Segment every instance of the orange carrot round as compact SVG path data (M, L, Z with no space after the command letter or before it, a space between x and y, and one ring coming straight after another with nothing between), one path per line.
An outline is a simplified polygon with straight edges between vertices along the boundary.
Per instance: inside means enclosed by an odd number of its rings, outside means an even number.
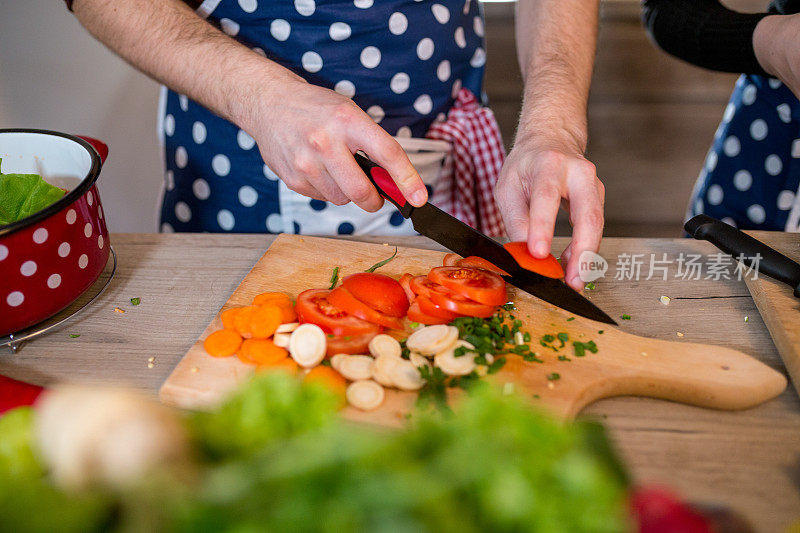
M294 309L294 304L290 301L274 300L268 304L277 307L280 309L282 314L281 323L289 323L297 321L297 316Z
M249 328L252 338L264 339L272 336L277 328L282 322L283 313L279 307L270 305L258 306L255 310L251 312L249 319Z
M343 402L346 397L347 381L341 374L329 367L320 365L313 368L305 376L304 381L308 383L319 383L327 387L342 398Z
M233 316L234 328L245 339L253 337L251 329L251 318L253 314L259 307L251 305L252 306L241 307L237 313Z
M241 346L240 352L242 356L256 364L263 365L270 365L279 362L288 356L288 352L283 348L276 346L270 339L254 339L246 339Z
M234 355L237 351L242 343L242 337L235 331L227 329L223 329L214 332L207 337L204 342L204 348L209 355L216 357L226 357Z
M220 316L224 328L233 330L235 327L234 318L240 312L241 307L234 307L226 310L221 313Z
M256 369L257 372L272 371L279 371L286 372L293 376L296 376L300 368L298 364L290 357L286 357L275 363L258 365Z

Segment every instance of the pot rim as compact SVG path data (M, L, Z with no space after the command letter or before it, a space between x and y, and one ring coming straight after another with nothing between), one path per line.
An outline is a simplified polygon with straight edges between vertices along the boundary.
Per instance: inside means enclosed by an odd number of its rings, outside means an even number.
M4 237L47 218L70 205L86 193L94 184L99 176L102 164L99 154L87 141L74 135L50 130L23 128L0 129L0 134L9 133L30 133L57 136L65 138L78 144L88 151L91 159L91 166L87 174L81 181L79 185L70 191L57 201L49 206L27 217L0 228L0 238Z

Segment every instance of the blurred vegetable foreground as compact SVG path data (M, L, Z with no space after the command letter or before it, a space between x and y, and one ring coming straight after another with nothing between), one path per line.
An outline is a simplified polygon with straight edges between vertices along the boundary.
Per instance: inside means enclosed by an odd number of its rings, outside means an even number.
M335 415L339 400L317 385L300 383L282 374L258 375L215 413L170 414L184 430L182 437L163 432L157 438L171 453L152 453L148 409L155 408L154 417L163 421L164 407L141 400L134 428L118 420L87 430L79 419L68 425L70 413L47 404L62 402L58 389L42 400L35 411L23 407L0 417L0 531L385 531L472 531L613 532L629 530L626 482L599 426L583 423L564 426L532 411L521 398L504 396L488 387L477 390L462 402L455 416L415 412L406 431L378 431L346 423ZM42 419L47 410L60 413L56 440ZM185 449L183 460L175 460L174 451ZM76 395L71 390L70 405L75 407Z

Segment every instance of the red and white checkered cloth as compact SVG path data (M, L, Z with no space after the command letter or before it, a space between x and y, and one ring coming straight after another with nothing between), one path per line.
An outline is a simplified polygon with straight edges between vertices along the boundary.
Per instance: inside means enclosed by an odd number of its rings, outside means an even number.
M489 108L482 106L474 94L463 87L459 92L454 105L450 110L446 121L434 123L426 135L427 138L446 141L452 145L451 158L439 179L450 183L441 188L437 185L432 202L465 223L489 236L500 237L505 233L500 211L494 199L493 191L505 158L505 153L499 128L493 113Z

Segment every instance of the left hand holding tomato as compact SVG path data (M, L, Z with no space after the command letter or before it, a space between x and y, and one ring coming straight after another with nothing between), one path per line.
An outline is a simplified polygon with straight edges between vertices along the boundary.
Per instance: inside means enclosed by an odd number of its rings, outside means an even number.
M537 258L544 259L550 253L557 213L561 204L568 211L573 229L572 241L561 255L562 264L566 266L566 282L576 290L582 290L584 285L578 274L579 257L583 251L597 252L601 240L604 222L603 208L605 193L604 186L597 176L595 166L581 155L579 150L533 146L529 142L518 141L506 160L495 190L495 197L501 208L507 232L511 241L526 241L531 254Z

